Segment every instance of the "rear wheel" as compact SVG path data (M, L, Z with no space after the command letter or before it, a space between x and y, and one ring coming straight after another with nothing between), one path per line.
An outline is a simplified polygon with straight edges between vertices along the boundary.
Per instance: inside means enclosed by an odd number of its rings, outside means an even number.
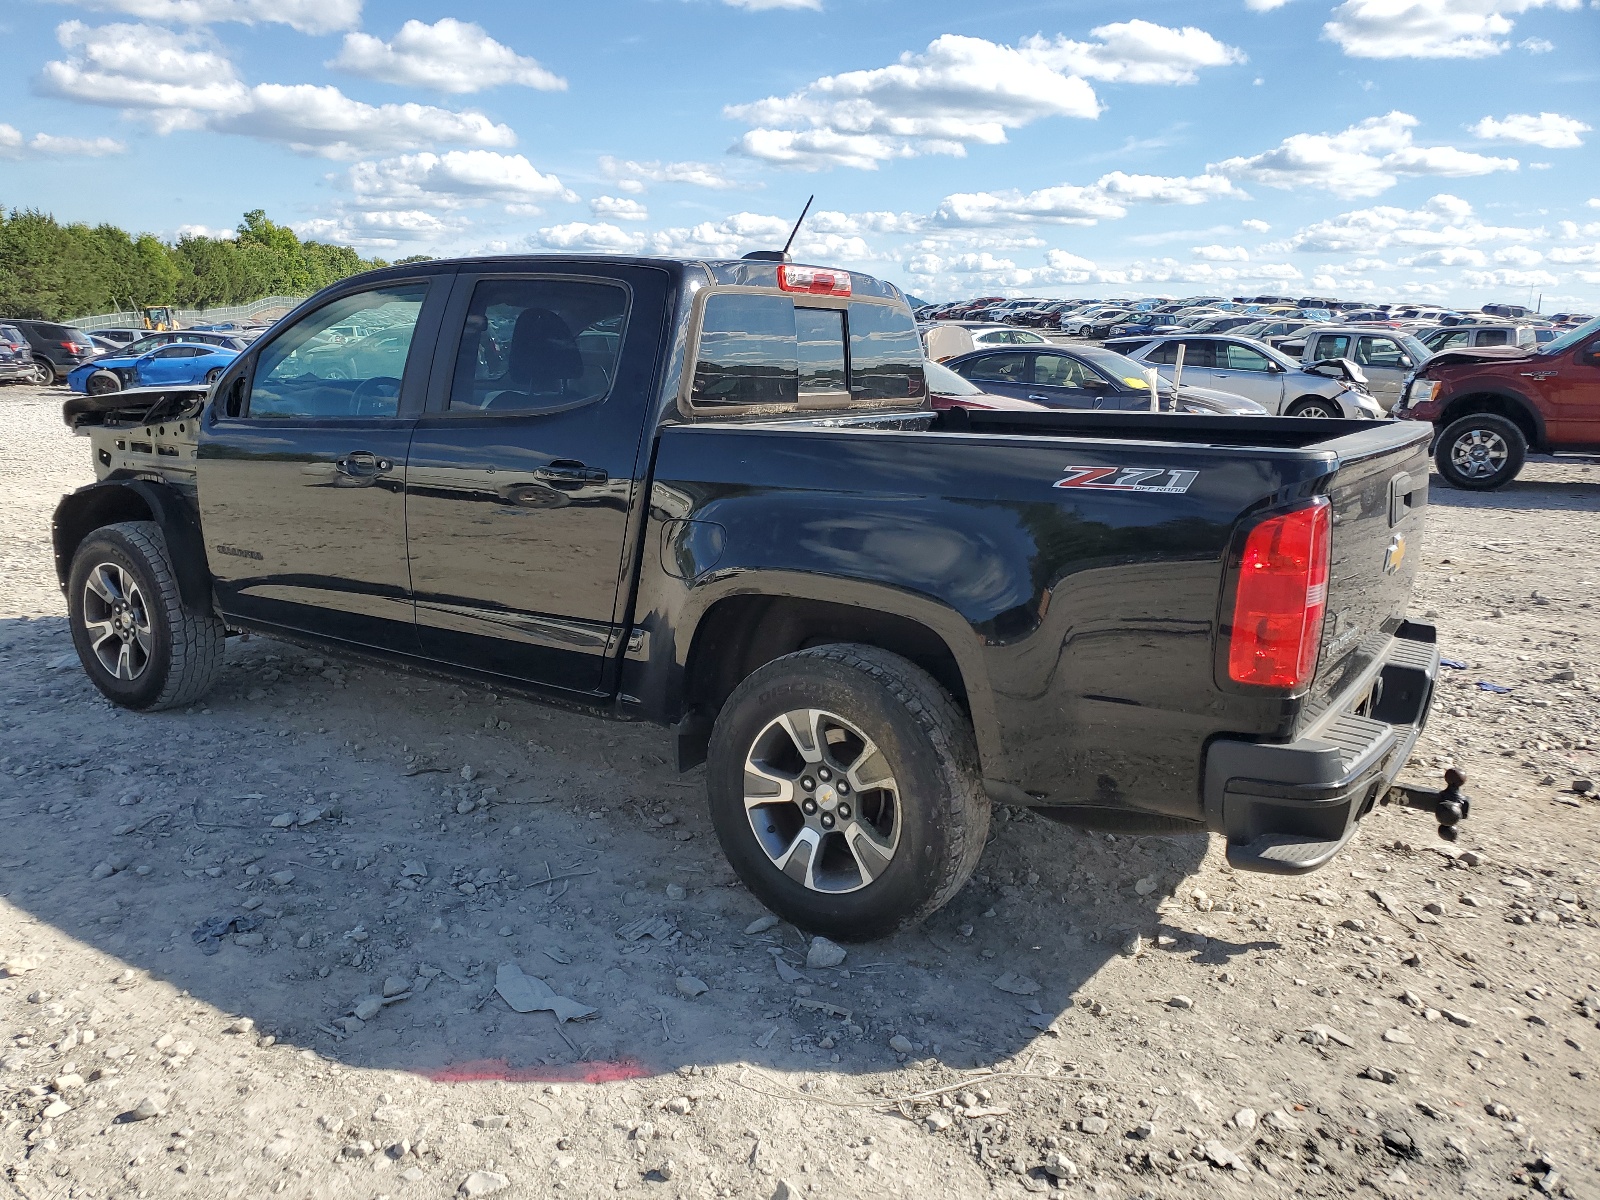
M1319 397L1311 396L1301 398L1292 404L1285 412L1285 416L1329 419L1342 416L1342 412L1336 402Z
M216 615L196 613L184 607L178 589L176 574L160 525L140 521L107 525L87 535L75 554L68 587L69 623L74 645L90 679L108 699L128 709L151 710L180 706L204 696L222 670L226 630Z
M709 750L708 789L712 821L725 855L751 891L775 912L803 928L841 940L865 940L884 936L936 912L962 888L977 864L986 838L990 814L970 725L949 695L926 673L901 657L864 645L837 644L801 651L766 664L739 685L718 715Z
M55 379L54 369L48 361L34 357L31 361L31 371L30 382L40 386L50 385Z
M1528 446L1522 430L1511 420L1493 413L1479 413L1466 416L1450 424L1436 442L1435 464L1441 476L1453 486L1467 490L1491 490L1507 484L1518 475L1525 462Z

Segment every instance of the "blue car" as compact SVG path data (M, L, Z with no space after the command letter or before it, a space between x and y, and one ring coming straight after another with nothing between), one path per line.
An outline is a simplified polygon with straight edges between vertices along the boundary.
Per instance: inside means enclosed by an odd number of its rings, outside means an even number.
M201 343L178 342L159 346L141 354L108 354L78 366L69 373L67 380L70 390L93 395L99 395L134 387L156 387L182 384L213 383L238 356L239 351L225 347Z

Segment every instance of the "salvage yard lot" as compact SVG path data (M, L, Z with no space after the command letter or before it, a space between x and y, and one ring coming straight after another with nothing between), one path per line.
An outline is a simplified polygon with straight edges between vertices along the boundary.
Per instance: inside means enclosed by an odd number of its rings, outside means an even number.
M0 977L0 1165L22 1196L439 1197L453 1194L715 1196L855 1196L1081 1194L1509 1195L1600 1190L1600 803L1594 799L1600 679L1600 466L1539 461L1503 491L1478 496L1435 487L1413 615L1437 622L1450 669L1407 778L1429 782L1452 763L1467 771L1474 810L1452 848L1421 813L1379 810L1333 867L1303 879L1232 874L1216 840L1091 835L1002 809L974 883L923 928L816 967L798 930L771 924L725 865L704 815L701 772L677 776L663 731L593 721L485 690L358 666L260 638L230 643L224 681L194 710L141 717L105 704L75 665L50 561L48 517L59 494L91 478L87 446L59 423L60 389L7 388L0 399L12 436L0 475ZM550 1011L515 1012L493 991L498 968L513 962L595 1016L559 1025Z

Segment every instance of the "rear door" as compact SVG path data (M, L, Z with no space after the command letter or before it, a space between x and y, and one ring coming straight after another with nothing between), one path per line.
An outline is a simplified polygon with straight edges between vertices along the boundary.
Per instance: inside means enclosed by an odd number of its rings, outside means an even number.
M646 438L668 303L670 276L662 269L597 263L552 273L471 271L458 275L435 362L428 406L412 445L405 504L419 643L428 657L565 691L598 693L608 655L616 647L626 573L622 556L629 515L648 457Z
M1018 352L1001 352L989 354L959 364L956 368L958 372L988 392L1026 399L1031 388L1034 355Z
M433 343L450 276L423 276L340 293L310 313L268 335L241 375L207 408L198 439L198 488L206 547L224 614L381 649L414 653L417 647L405 542L405 475L410 438L426 393ZM329 328L358 315L379 321L407 343L407 352L390 374L351 377L342 358L325 353Z

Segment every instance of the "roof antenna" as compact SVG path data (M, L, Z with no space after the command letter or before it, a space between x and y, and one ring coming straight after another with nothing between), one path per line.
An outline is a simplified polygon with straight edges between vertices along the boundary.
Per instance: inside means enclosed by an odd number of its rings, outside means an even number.
M815 198L814 194L809 197L784 246L781 251L759 250L747 253L742 257L748 260L786 262L790 261L789 251Z

